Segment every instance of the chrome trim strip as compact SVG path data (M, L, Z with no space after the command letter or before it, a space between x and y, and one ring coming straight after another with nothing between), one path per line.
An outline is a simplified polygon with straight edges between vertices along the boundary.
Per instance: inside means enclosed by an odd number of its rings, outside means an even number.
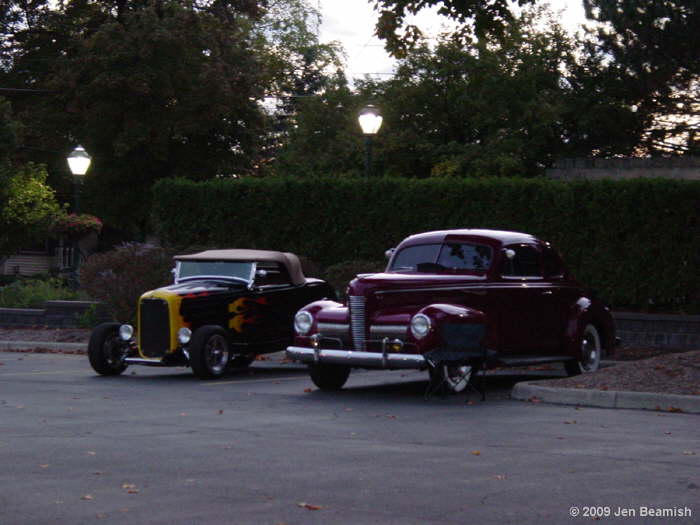
M311 364L316 363L337 364L358 367L386 369L422 369L427 368L428 364L425 358L418 354L409 354L374 352L335 350L291 346L286 349L286 354L289 359Z
M408 325L371 325L370 328L370 336L406 336L408 333Z
M428 292L453 291L462 291L466 293L485 293L489 289L499 289L522 288L524 284L529 288L570 288L570 286L554 285L548 282L540 282L528 280L517 280L513 279L511 282L501 283L489 283L469 284L450 286L441 286L417 288L388 290L380 290L373 292L378 295L386 294L405 293Z
M350 324L334 323L330 323L318 322L318 329L320 333L346 334L350 333Z

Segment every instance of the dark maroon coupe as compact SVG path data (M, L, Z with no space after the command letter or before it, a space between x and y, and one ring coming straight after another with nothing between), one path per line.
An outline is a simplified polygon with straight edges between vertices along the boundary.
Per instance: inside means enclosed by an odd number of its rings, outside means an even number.
M594 371L598 368L603 354L612 352L616 341L614 324L608 308L587 294L566 269L559 255L549 244L527 234L492 230L448 230L411 235L390 252L390 259L385 273L359 275L349 284L347 304L327 300L312 302L295 315L296 344L286 349L289 358L309 364L311 378L320 389L342 389L352 367L386 369L426 369L449 390L460 391L466 386L474 368L492 365L515 365L562 361L570 375Z

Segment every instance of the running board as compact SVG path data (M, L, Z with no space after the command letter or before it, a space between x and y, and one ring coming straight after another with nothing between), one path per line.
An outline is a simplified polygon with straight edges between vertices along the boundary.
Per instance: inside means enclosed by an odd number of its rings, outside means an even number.
M533 357L529 358L527 357L515 358L516 357L508 358L499 358L498 361L504 366L511 367L524 366L528 366L562 362L574 360L571 356L549 356L545 357Z

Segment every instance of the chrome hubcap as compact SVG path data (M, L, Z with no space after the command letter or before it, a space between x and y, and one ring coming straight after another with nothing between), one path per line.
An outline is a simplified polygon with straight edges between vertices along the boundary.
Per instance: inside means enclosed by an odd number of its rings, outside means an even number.
M211 372L218 375L222 373L229 359L229 352L228 345L224 337L220 335L213 335L207 341L205 349L206 359L207 365Z
M600 355L599 343L596 336L597 334L592 331L587 329L582 339L581 349L582 357L581 366L584 371L594 371L598 368Z
M445 383L452 392L462 392L468 385L472 370L472 367L468 366L455 366L443 365L443 375Z

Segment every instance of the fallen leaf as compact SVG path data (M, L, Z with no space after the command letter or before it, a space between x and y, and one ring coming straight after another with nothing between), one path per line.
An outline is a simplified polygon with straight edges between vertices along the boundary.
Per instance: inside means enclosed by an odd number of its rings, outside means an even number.
M529 398L528 401L532 403L540 403L541 401L542 400L535 396L533 396Z
M472 451L471 454L476 456L480 456L481 454L481 452L477 450L476 451Z
M99 513L96 516L96 518L101 519L107 518L107 514Z
M496 475L495 474L494 479L498 480L502 480L506 479L506 476L504 475Z
M183 412L178 415L180 416L187 416L187 413Z
M91 456L96 456L96 452L92 451L88 451L87 454Z
M136 489L131 489L126 492L129 494L137 494L140 492Z
M297 504L299 507L304 508L308 510L314 510L312 511L320 510L322 507L315 505L310 504L303 502L301 502Z
M682 409L677 407L669 406L667 410L669 412L678 413L682 413L683 411Z
M100 471L96 471L92 473L94 474L92 475L101 475L104 473Z
M85 500L93 500L94 498L93 496L89 494L86 494L80 497L82 498L80 499Z
M303 390L305 391L304 392L308 393L312 392L312 389L311 388L307 388Z
M40 468L45 469L49 467L49 464L41 464L40 466L39 464Z
M218 413L220 415L222 415L224 412L224 410L219 410Z
M563 423L568 424L576 424L577 422L576 420L572 420L570 421L566 421Z
M122 483L122 488L125 489L135 489L136 487L136 485L135 484L125 483L123 485Z

